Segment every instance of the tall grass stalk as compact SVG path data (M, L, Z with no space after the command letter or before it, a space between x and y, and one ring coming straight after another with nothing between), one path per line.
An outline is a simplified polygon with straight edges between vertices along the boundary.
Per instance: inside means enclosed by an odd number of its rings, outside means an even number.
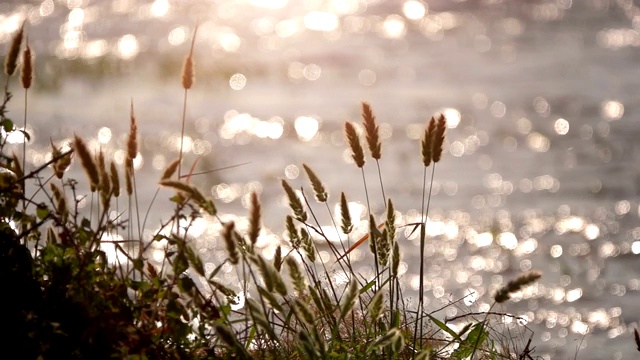
M196 25L193 33L189 52L184 61L182 73L182 86L184 90L183 101L181 126L180 147L179 153L178 178L180 179L182 174L181 170L183 155L184 140L186 117L188 93L189 90L192 86L195 80L195 75L193 55L198 26Z

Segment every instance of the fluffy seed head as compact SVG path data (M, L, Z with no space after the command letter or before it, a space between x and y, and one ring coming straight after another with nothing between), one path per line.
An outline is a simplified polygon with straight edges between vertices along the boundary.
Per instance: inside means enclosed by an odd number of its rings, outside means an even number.
M352 157L359 168L363 167L365 163L364 152L360 142L360 139L358 135L354 125L350 122L345 122L345 133L350 147L352 151Z
M445 140L446 122L446 118L441 114L438 120L434 136L433 137L433 162L435 163L439 162L442 156L444 140Z
M138 145L137 138L137 127L135 115L134 111L133 102L131 102L130 109L130 131L128 135L127 144L127 159L126 159L128 163L132 163L135 158L136 158Z
M494 297L495 303L501 303L505 302L510 299L511 294L519 291L525 286L526 286L538 280L542 275L541 271L533 270L522 274L514 280L510 281L507 285L498 290Z
M295 249L299 248L301 244L301 240L297 229L294 224L293 219L294 218L287 214L286 219L286 227L289 238L293 248Z
M68 168L70 166L73 153L72 152L60 158L52 164L52 166L55 176L59 179L63 178L64 173ZM56 147L51 140L52 152L52 159L59 158L62 154L61 150Z
M166 167L161 177L161 181L162 180L170 179L176 171L180 162L180 159L176 159Z
M110 174L107 172L105 159L103 151L101 150L98 155L98 165L100 184L100 192L103 203L106 207L111 190Z
M68 209L65 196L59 188L51 181L50 185L55 203L56 212L60 216L62 221L66 222L68 215Z
M303 167L308 176L315 194L317 201L322 202L326 202L328 199L328 194L325 188L319 178L308 165L304 164L303 163Z
M191 45L189 53L185 58L183 65L182 74L182 86L186 91L192 87L195 80L195 74L193 60L193 53L196 35L198 28L196 25L192 39Z
M113 190L113 196L115 197L119 197L120 193L120 185L119 178L117 170L117 168L114 162L110 162L110 177Z
M293 189L283 178L282 182L281 182L289 201L289 205L292 210L294 214L296 219L302 222L307 221L307 214L303 207L302 203Z
M248 236L250 241L252 245L255 245L257 241L261 228L260 224L261 212L261 205L255 192L252 192L250 196L250 212L249 225Z
M92 191L94 191L98 189L100 182L100 178L98 168L86 145L84 143L82 139L76 135L74 135L74 149L76 153L77 153L83 168L87 174L88 178L89 178Z
M27 36L26 43L26 47L22 54L22 60L21 79L22 85L24 89L29 89L31 85L33 76L33 66L32 51L29 45L28 38Z
M362 106L362 113L363 123L366 135L366 140L373 159L379 160L381 157L381 144L379 134L379 128L375 121L375 117L369 104L363 101Z
M231 263L235 265L239 262L239 252L233 234L235 227L235 223L232 221L228 221L224 226L221 232L221 234L225 242L226 247L229 255L229 259Z
M286 262L289 269L289 273L294 287L301 295L306 287L306 278L302 273L294 257L289 256L286 258Z
M17 66L17 62L23 37L24 31L24 22L19 30L14 36L5 59L4 69L7 76L11 76L15 71Z
M435 131L436 125L436 121L434 117L432 117L428 125L425 130L421 144L421 149L423 164L426 168L429 166L432 160L433 154L433 147L434 139L433 139Z
M340 206L341 218L341 229L344 234L349 234L353 229L353 225L350 214L347 199L343 191L341 194Z

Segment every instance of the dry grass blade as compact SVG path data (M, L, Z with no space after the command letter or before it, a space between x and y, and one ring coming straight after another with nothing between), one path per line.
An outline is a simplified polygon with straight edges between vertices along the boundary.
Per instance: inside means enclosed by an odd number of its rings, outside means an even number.
M303 163L303 167L308 176L315 194L317 201L322 202L326 202L328 199L328 194L325 188L319 178L308 165L304 164Z
M502 303L508 301L513 293L520 291L523 287L528 285L534 282L539 279L542 275L541 271L532 270L521 275L514 280L510 281L507 285L503 287L495 294L494 299L497 303Z
M446 123L446 119L442 113L438 119L436 128L435 133L433 136L433 162L435 163L439 162L442 156L444 140L445 140Z
M350 122L345 122L345 134L350 147L352 151L352 157L359 168L363 167L365 163L364 152L360 142L360 139L358 135L354 125Z
M375 121L375 117L369 104L363 101L362 106L362 113L363 123L366 135L366 140L373 159L379 160L381 157L381 145L379 133L379 128Z
M428 125L425 130L421 144L421 149L423 164L426 168L429 166L432 160L433 156L433 150L434 136L436 125L436 120L432 117Z
M4 70L6 75L9 76L13 75L17 67L17 61L19 56L20 48L22 42L24 31L24 22L19 30L14 36L10 45L9 50L5 58Z
M26 47L22 55L21 83L24 89L29 89L31 86L33 75L33 66L32 51L29 45L28 38L27 36L26 41Z
M76 153L77 153L83 168L87 174L88 178L89 178L92 191L94 191L99 188L100 181L98 168L93 159L87 147L81 138L74 134L74 149Z

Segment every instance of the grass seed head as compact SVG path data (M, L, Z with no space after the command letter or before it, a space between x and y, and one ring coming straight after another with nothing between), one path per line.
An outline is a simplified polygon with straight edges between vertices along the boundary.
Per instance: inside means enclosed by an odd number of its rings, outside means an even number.
M433 156L432 158L434 163L439 162L442 156L445 137L446 125L446 120L445 116L441 114L438 119L437 124L433 138Z
M255 245L257 241L261 228L260 224L261 212L261 205L258 198L257 194L253 191L250 196L250 210L249 225L248 236L250 241L252 245Z
M181 75L183 89L187 90L190 89L193 85L195 81L195 73L194 66L193 55L195 40L198 28L196 25L193 36L189 52L184 61L182 71L182 77Z
M350 122L345 122L345 134L350 147L352 151L352 157L354 161L359 168L363 167L365 163L364 152L360 142L360 139L354 125Z
M289 205L293 212L296 219L304 223L307 219L307 214L301 201L293 189L286 180L282 179L281 183L283 188L284 189L289 201Z
M423 138L421 142L421 152L424 166L427 167L429 166L432 160L433 156L433 149L434 137L436 125L436 121L434 117L432 117L424 132Z
M113 192L113 196L117 198L120 194L120 183L117 168L113 160L110 164L110 176Z
M289 271L290 277L296 291L300 294L304 293L304 291L307 285L306 283L306 279L297 263L297 262L293 256L286 257L286 261Z
M15 71L17 67L17 62L23 37L24 31L24 22L19 30L14 36L10 45L9 50L5 58L4 70L7 76L12 76Z
M381 145L379 133L379 128L376 122L375 117L369 104L363 101L362 106L362 113L363 123L366 135L366 140L373 159L379 160L381 157Z
M127 144L127 162L131 164L136 157L138 151L137 130L137 125L134 110L133 102L131 102L130 109L130 131L128 135Z
M343 191L341 194L340 206L341 220L341 229L344 234L350 234L353 229L353 225L349 210L348 203L345 195Z
M80 160L81 164L87 175L90 181L92 191L98 190L100 183L100 178L98 168L96 164L87 147L82 139L76 135L74 135L74 149L78 156Z
M162 180L170 179L176 171L180 162L180 159L176 159L166 167L162 174L161 179Z
M233 233L235 230L235 223L232 221L228 221L230 222L225 223L223 228L221 232L222 237L225 243L231 264L238 264L240 255L237 246L236 242L234 238Z
M315 194L317 201L322 202L326 202L328 199L328 194L325 188L319 178L308 165L304 164L303 163L303 167L308 176Z
M33 62L32 51L29 45L28 36L26 40L26 45L25 49L22 54L21 82L24 89L30 89L33 77Z
M511 281L505 286L498 290L494 297L495 303L501 303L505 302L509 300L511 295L512 294L519 291L524 287L538 280L542 275L541 271L533 270L522 274L515 279Z

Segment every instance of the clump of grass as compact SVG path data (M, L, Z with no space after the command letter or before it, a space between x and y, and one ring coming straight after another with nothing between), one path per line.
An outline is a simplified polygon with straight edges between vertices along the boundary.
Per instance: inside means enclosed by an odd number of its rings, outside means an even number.
M384 211L375 215L370 205L364 168L366 160L355 124L345 122L345 134L354 161L362 175L369 220L368 234L356 238L346 194L340 193L338 220L330 209L329 191L309 165L303 164L315 199L326 209L338 239L330 239L305 193L305 186L295 190L285 179L281 183L292 213L285 218L286 239L268 251L260 248L261 215L278 205L261 203L257 193L249 193L249 214L245 223L227 213L190 181L194 171L185 176L181 173L182 143L179 158L168 165L160 175L159 186L176 192L170 199L176 210L151 236L143 237L144 224L139 217L134 162L138 152L138 127L132 103L129 116L130 128L125 148L124 174L125 190L129 198L129 211L119 212L120 178L116 164L102 150L93 155L80 136L74 135L73 150L64 153L52 144L52 160L25 175L24 160L6 154L6 142L0 142L0 165L12 174L1 176L0 206L0 281L11 280L16 293L12 298L9 327L24 330L10 335L8 339L27 358L254 358L319 359L344 357L380 359L473 359L477 352L483 358L518 358L509 346L501 347L487 340L491 334L489 315L503 315L488 310L483 321L469 323L458 333L424 310L425 229L436 163L442 161L447 121L443 115L432 118L425 128L420 150L424 172L421 204L422 220L418 224L398 224L394 202L386 196L381 173L382 145L377 120L369 103L362 103L363 128L371 157L376 161ZM400 267L403 249L397 228L406 225L420 227L420 283L417 307L408 307L403 291ZM72 151L86 174L90 190L99 194L98 216L82 214L79 204L85 196L75 180L67 177ZM213 262L205 262L193 244L192 227L202 218L220 230L216 239L199 239L222 245ZM366 278L353 268L349 253L368 240L376 273ZM530 271L496 292L493 305L505 303L513 293L539 279L540 273ZM186 94L194 82L193 59L194 34L182 75L182 86L185 91L182 122L182 141L186 117ZM33 183L44 200L35 202L24 190L26 181ZM12 43L4 71L15 70ZM106 259L105 245L115 249L116 261ZM0 109L0 123L10 124L5 115L7 99ZM324 242L331 250L328 259L321 247ZM426 167L433 169L428 186ZM18 202L31 205L20 210ZM46 185L45 178L59 180Z

